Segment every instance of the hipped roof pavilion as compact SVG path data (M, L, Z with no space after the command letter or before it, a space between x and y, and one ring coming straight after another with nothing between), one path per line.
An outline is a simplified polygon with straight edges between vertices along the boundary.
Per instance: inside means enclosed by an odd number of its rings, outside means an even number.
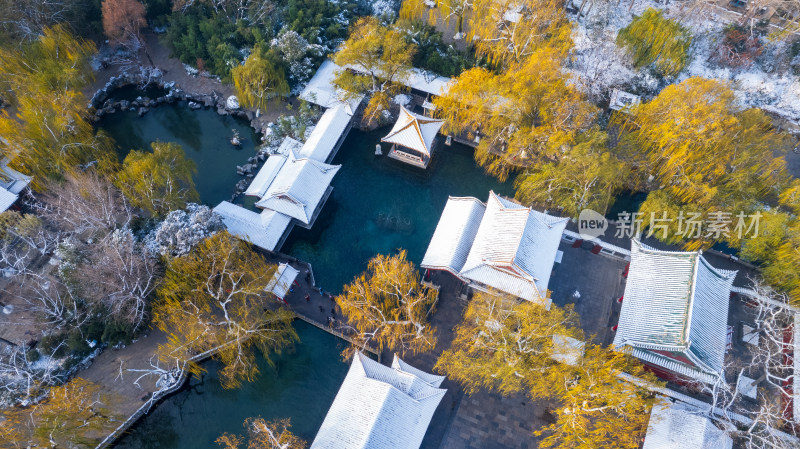
M424 168L429 161L433 150L433 143L436 136L443 124L443 120L429 118L412 113L401 105L398 119L391 131L381 141L393 144L392 149L389 154L391 157L395 151L404 152L402 149L395 150L397 146L412 150L421 156L418 163L411 162ZM406 162L410 162L401 156L396 158Z
M702 382L711 383L723 376L724 362L727 339L727 320L731 287L737 272L714 268L702 257L701 252L674 252L657 250L641 243L638 239L633 239L631 245L631 260L614 344L617 350L628 351L645 362Z
M450 197L447 203L421 264L423 268L448 271L473 287L481 290L496 289L530 301L539 301L548 307L550 302L547 288L561 237L569 218L555 217L517 204L491 192L486 205L473 197Z
M346 376L312 444L310 449L419 449L432 417L446 390L438 388L445 378L426 373L407 364L395 356L391 367L385 366L360 353L356 353Z

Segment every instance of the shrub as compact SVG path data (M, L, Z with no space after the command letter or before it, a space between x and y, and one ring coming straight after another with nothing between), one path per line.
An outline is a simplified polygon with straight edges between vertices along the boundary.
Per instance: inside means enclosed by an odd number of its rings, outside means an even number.
M722 41L718 49L717 60L723 64L732 67L750 67L754 61L763 52L763 46L759 34L753 30L734 24L725 28Z

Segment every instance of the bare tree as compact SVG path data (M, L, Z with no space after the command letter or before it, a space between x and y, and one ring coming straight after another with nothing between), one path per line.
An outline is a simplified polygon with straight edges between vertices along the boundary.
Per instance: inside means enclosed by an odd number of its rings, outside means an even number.
M92 239L99 237L103 237L118 227L123 227L130 223L133 215L131 207L120 191L104 178L94 171L88 171L81 173L65 175L66 180L62 183L54 183L48 186L45 194L41 196L44 205L40 207L41 215L59 229L83 238Z
M22 392L20 399L22 403L28 403L41 394L42 388L63 382L64 378L57 372L58 364L47 363L35 364L30 357L30 348L24 345L12 347L11 352L4 356L0 356L0 390L16 395ZM50 354L45 356L53 358L63 344L63 342L51 350Z
M134 332L141 328L146 322L148 310L148 298L155 288L158 277L158 267L155 259L149 255L142 244L136 241L130 229L124 228L115 231L98 244L91 247L87 262L77 267L77 277L83 280L81 290L87 300L102 307L115 319L125 321L131 325Z

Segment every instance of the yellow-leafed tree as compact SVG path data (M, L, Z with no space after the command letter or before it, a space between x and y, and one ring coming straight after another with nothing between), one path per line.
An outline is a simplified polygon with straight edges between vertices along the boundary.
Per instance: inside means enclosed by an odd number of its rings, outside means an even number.
M400 31L382 25L378 19L370 16L359 19L351 28L349 37L333 57L333 61L339 66L353 68L341 70L334 80L334 84L343 91L347 99L372 95L364 113L364 120L367 125L372 125L380 119L382 112L389 109L389 99L403 89L402 83L411 73L413 57L417 47L406 42L405 37Z
M164 142L153 142L152 147L152 152L132 150L125 158L122 168L117 174L115 182L117 186L134 206L140 208L154 216L162 216L173 210L184 208L187 202L196 202L199 198L192 176L196 173L196 164L191 160L187 159L183 150L179 144Z
M551 357L557 350L553 339L554 335L579 339L584 336L577 326L577 316L571 308L545 307L540 304L511 297L507 295L478 292L472 298L462 321L455 329L455 337L450 348L443 352L435 367L437 371L460 384L471 394L483 388L507 394L524 393L536 398L549 398L554 390L551 384L559 379L560 370L557 361Z
M406 259L406 251L402 250L394 256L378 255L369 261L367 270L343 288L343 292L335 298L348 324L355 329L357 345L363 347L374 343L381 349L386 348L402 352L408 351L415 352L432 349L436 343L436 331L428 321L428 316L432 312L438 297L438 291L422 286L420 276L413 263Z
M97 134L87 119L86 100L79 91L93 79L89 59L96 50L92 43L73 36L65 27L58 25L45 31L37 40L13 49L0 49L0 78L12 94L9 99L17 108L0 110L0 134L5 139L0 144L0 153L11 160L11 166L33 177L32 186L40 191L48 179L58 178L63 172L74 170L80 166L96 165L103 171L113 170L117 164L113 141L101 132Z
M243 381L251 381L260 373L256 361L256 349L269 361L272 353L279 353L298 339L291 323L295 314L286 309L275 307L276 301L265 292L265 288L275 272L276 267L268 263L246 243L223 231L203 241L189 254L169 260L163 282L157 292L157 299L153 307L153 319L156 326L168 335L168 342L158 348L162 360L188 360L188 356L216 349L214 355L224 366L219 372L222 385L227 388L236 388ZM192 365L192 369L196 371L200 368Z
M103 434L109 432L116 427L115 422L121 417L112 411L116 398L103 392L100 386L83 378L77 377L62 385L52 388L46 398L37 404L26 408L17 408L0 411L0 437L4 447L16 448L33 447L94 447Z
M535 433L547 436L538 447L558 449L591 449L599 447L638 448L647 429L651 409L656 400L654 394L638 382L648 382L657 386L655 377L629 356L595 345L588 345L584 354L574 366L569 366L562 381L551 385L560 404L556 410L557 421ZM637 377L640 381L634 382L621 378L622 373Z
M589 128L597 113L597 108L587 101L581 93L567 83L560 63L569 47L554 37L551 45L538 47L522 62L513 64L507 71L498 74L482 68L473 68L461 74L450 87L446 95L434 99L438 116L445 120L445 131L449 133L467 133L470 138L481 137L475 152L475 160L489 172L503 180L516 170L535 166L540 163L559 160L577 140L578 132Z
M230 71L239 100L244 107L266 108L271 99L289 94L289 86L283 69L278 66L275 60L277 56L270 52L262 49L260 45L256 45L251 53L242 65L238 65Z
M278 420L269 422L264 419L260 418L248 418L244 423L247 435L246 439L238 435L226 433L217 438L216 442L223 449L239 449L242 444L246 442L246 449L304 449L308 446L305 441L293 434L290 430L291 425L289 419Z
M515 180L516 198L526 204L538 204L548 208L560 208L563 214L576 218L583 209L591 209L604 213L624 184L626 167L607 147L607 135L602 131L596 129L579 135L577 142L570 151L566 153L557 161L551 161L536 165L522 172Z

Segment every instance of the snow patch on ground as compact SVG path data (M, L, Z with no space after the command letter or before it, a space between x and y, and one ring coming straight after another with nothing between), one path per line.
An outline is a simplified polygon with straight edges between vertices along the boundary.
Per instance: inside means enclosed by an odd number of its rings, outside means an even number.
M728 82L743 107L759 107L791 120L800 121L800 83L794 74L776 71L775 62L780 54L786 50L782 44L775 44L765 41L765 51L760 60L749 68L733 68L723 67L711 60L716 51L726 25L725 16L713 8L689 10L671 3L666 8L652 0L638 0L634 2L598 2L585 8L589 12L588 16L578 19L571 15L574 25L573 39L575 44L568 70L572 76L572 82L595 101L607 99L613 87L633 91L648 100L657 94L665 86L695 76ZM667 17L680 20L682 25L690 29L694 37L691 50L691 60L685 69L674 79L658 80L652 76L647 68L637 70L633 68L629 57L615 45L618 31L649 7L664 10Z
M397 94L392 100L393 103L403 106L407 106L411 101L411 97L405 94Z

